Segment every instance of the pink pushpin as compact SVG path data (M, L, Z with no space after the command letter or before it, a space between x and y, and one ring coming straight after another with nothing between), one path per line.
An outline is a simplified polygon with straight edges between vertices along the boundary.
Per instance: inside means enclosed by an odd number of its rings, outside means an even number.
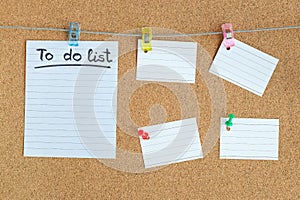
M224 40L223 38L223 42L227 50L231 50L229 49L235 45L234 40L234 35L232 25L231 23L226 23L222 25L222 29Z

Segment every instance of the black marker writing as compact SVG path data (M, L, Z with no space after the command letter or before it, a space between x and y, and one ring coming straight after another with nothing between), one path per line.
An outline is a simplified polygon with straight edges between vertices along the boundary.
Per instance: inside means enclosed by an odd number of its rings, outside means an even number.
M45 65L33 67L36 69L44 68L57 67L89 67L104 68L112 68L109 66L100 65L86 64L56 64L52 65Z
M40 51L40 60L43 61L44 53L44 51L47 51L47 49L36 49L36 51ZM45 57L48 61L53 59L54 55L53 57L53 54L49 53L47 53L46 52Z
M76 61L80 61L82 58L81 54L77 53L72 54L72 50L71 48L69 53L65 53L64 56L65 61L69 61L68 60L72 61L72 59Z
M113 61L109 59L109 54L111 54L107 48L105 49L107 50L102 52L106 54L106 58L107 62L111 62Z
M102 54L98 55L98 52L94 52L94 50L93 49L89 49L88 52L88 58L89 62L105 62L105 61L109 63L113 61L109 58L109 54L111 54L111 52L106 47L106 50L101 52L105 54Z

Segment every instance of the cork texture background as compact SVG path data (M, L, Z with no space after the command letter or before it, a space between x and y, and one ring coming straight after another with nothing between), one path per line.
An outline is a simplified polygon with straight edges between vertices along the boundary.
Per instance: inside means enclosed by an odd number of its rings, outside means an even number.
M67 33L51 31L33 31L10 29L0 29L0 185L0 199L7 199L300 199L300 134L299 130L300 106L300 68L300 33L300 29L235 34L236 38L279 59L279 62L263 96L260 97L223 80L226 96L226 113L234 113L237 117L272 118L280 118L279 161L219 160L219 142L213 148L211 152L203 159L173 164L158 170L145 173L129 173L111 168L96 159L40 158L23 158L24 122L25 69L26 40L67 40ZM229 0L191 1L166 1L160 0L135 2L127 0L109 1L86 1L82 0L72 1L23 1L12 0L0 2L0 25L40 27L67 28L70 21L79 21L83 30L121 32L147 26L171 29L183 33L194 33L210 31L221 31L221 23L232 22L235 30L300 25L300 4L298 0L286 0L276 1L272 0L254 1ZM158 104L165 108L167 122L181 119L180 104L172 92L158 84L152 83L144 86L135 91L130 99L130 115L133 121L141 127L150 124L149 110L152 105ZM199 131L202 139L208 128L211 105L208 89L198 72L195 84L191 86L197 94L201 115ZM138 138L127 134L118 128L117 135L117 147L130 152L141 152ZM208 53L213 58L222 40L222 35L193 37ZM136 51L122 55L119 59L119 79L128 71L136 67ZM81 40L104 40L111 36L101 35L81 34Z

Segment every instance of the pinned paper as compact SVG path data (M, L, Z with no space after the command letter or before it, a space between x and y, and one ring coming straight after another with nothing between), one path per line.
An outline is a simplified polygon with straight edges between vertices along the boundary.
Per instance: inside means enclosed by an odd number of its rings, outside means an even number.
M145 167L145 168L149 168L154 167L196 159L203 158L202 148L201 146L196 119L197 118L192 118L188 119L171 122L144 127L138 128L149 134L149 138L147 141L140 136L140 141Z
M240 159L263 160L278 160L278 154L279 132L279 119L269 119L235 118L234 121L234 126L231 127L230 131L227 131L225 123L228 118L221 118L220 141L220 158L225 159Z
M184 42L172 41L152 40L152 51L144 52L142 48L142 41L138 39L137 71L137 80L146 81L174 82L187 83L195 83L196 64L197 50L197 42Z
M55 157L100 158L116 158L116 109L118 65L118 46L117 42L110 41L102 42L96 42L78 41L79 46L69 46L68 41L27 41L26 52L26 84L25 107L25 125L24 156Z
M247 90L257 95L262 96L273 73L275 69L279 59L273 57L254 48L246 44L235 39L235 46L227 50L225 46L221 44L209 71L214 74L222 78Z

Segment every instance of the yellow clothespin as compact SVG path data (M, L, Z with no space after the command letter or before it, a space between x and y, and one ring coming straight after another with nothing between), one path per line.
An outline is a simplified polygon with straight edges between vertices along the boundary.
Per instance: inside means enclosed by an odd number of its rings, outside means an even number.
M142 48L145 53L147 53L147 52L152 50L152 29L147 27L143 27L145 28L142 28Z

